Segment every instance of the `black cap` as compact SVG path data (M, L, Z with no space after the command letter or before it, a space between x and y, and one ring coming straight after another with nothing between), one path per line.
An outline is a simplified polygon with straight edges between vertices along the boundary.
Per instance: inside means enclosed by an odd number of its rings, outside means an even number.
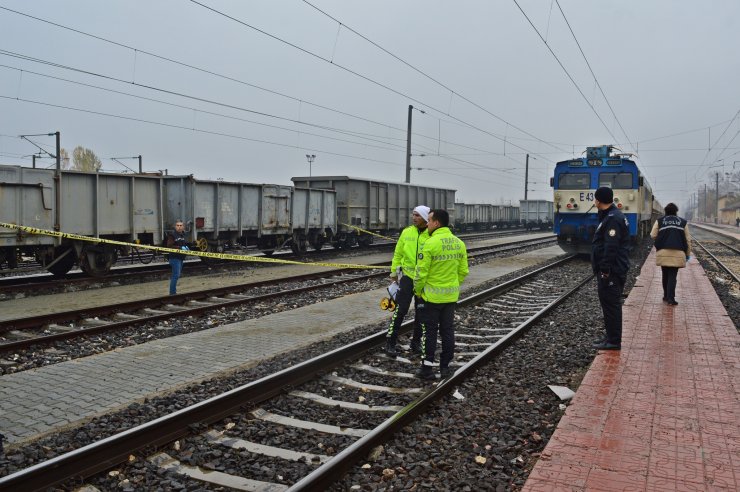
M601 187L596 190L594 195L595 199L602 203L609 203L613 202L613 192L611 188L607 187Z

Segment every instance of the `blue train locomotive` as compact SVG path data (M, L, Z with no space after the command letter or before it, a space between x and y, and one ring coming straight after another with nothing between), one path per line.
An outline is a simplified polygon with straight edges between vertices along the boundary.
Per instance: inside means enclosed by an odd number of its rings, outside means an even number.
M614 190L614 204L622 211L629 223L630 236L637 241L649 234L653 222L660 212L660 206L654 197L651 187L629 155L614 153L612 146L605 145L596 147L587 147L586 156L557 163L551 183L554 189L554 232L558 237L559 244L567 251L577 253L589 253L592 238L598 224L597 211L593 203L594 193L597 188L607 186Z

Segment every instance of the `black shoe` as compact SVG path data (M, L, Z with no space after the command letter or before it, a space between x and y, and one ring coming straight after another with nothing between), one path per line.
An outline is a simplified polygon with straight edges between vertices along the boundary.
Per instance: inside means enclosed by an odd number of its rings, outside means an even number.
M389 340L387 340L385 348L384 346L384 351L385 355L391 358L395 359L398 355L398 353L396 349L395 344Z
M594 348L598 350L619 350L621 349L621 345L617 344L613 344L605 341L603 343L596 345L594 345Z
M410 344L410 349L411 353L416 354L421 354L422 352L421 346L419 342L412 341Z
M455 371L449 367L444 367L440 369L440 374L442 379L445 379L451 377L454 373Z
M426 380L432 380L436 379L436 376L432 367L433 366L422 365L418 372L414 375L418 378Z
M668 302L668 298L664 296L662 299L663 302Z
M678 305L678 302L676 300L672 299L671 299L667 301L668 306L669 305L674 305L672 306Z

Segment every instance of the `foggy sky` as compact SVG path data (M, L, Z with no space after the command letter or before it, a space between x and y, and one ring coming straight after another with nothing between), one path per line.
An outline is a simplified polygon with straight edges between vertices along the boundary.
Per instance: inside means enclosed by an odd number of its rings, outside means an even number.
M109 158L142 155L145 170L167 170L171 174L192 174L203 179L290 184L290 177L310 174L306 154L314 154L313 175L349 175L402 183L405 177L407 106L425 111L413 111L412 168L412 183L457 189L457 201L499 203L523 199L525 154L530 153L529 198L553 199L549 181L555 162L582 154L587 145L616 144L623 152L633 152L661 202L683 202L714 174L740 171L740 56L740 2L733 0L704 1L594 0L402 1L310 1L341 24L301 1L201 1L231 19L190 1L0 0L0 6L112 41L117 45L0 8L0 164L30 165L34 146L13 136L61 131L63 145L70 153L77 144L94 150L108 171L126 170ZM31 139L54 154L53 137L36 137ZM598 82L594 79L560 11L561 7ZM135 160L121 160L131 168L138 166Z

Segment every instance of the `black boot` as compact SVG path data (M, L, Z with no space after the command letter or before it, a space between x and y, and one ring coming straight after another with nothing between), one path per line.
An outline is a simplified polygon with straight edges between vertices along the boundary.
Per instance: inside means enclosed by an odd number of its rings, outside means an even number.
M433 380L437 378L432 367L427 365L422 365L418 372L414 375L420 379L429 380Z
M410 349L411 353L416 354L421 354L422 351L420 342L419 342L412 340L410 344Z
M389 357L394 359L396 358L398 354L395 345L395 343L389 339L388 339L385 346L384 351L385 355Z

